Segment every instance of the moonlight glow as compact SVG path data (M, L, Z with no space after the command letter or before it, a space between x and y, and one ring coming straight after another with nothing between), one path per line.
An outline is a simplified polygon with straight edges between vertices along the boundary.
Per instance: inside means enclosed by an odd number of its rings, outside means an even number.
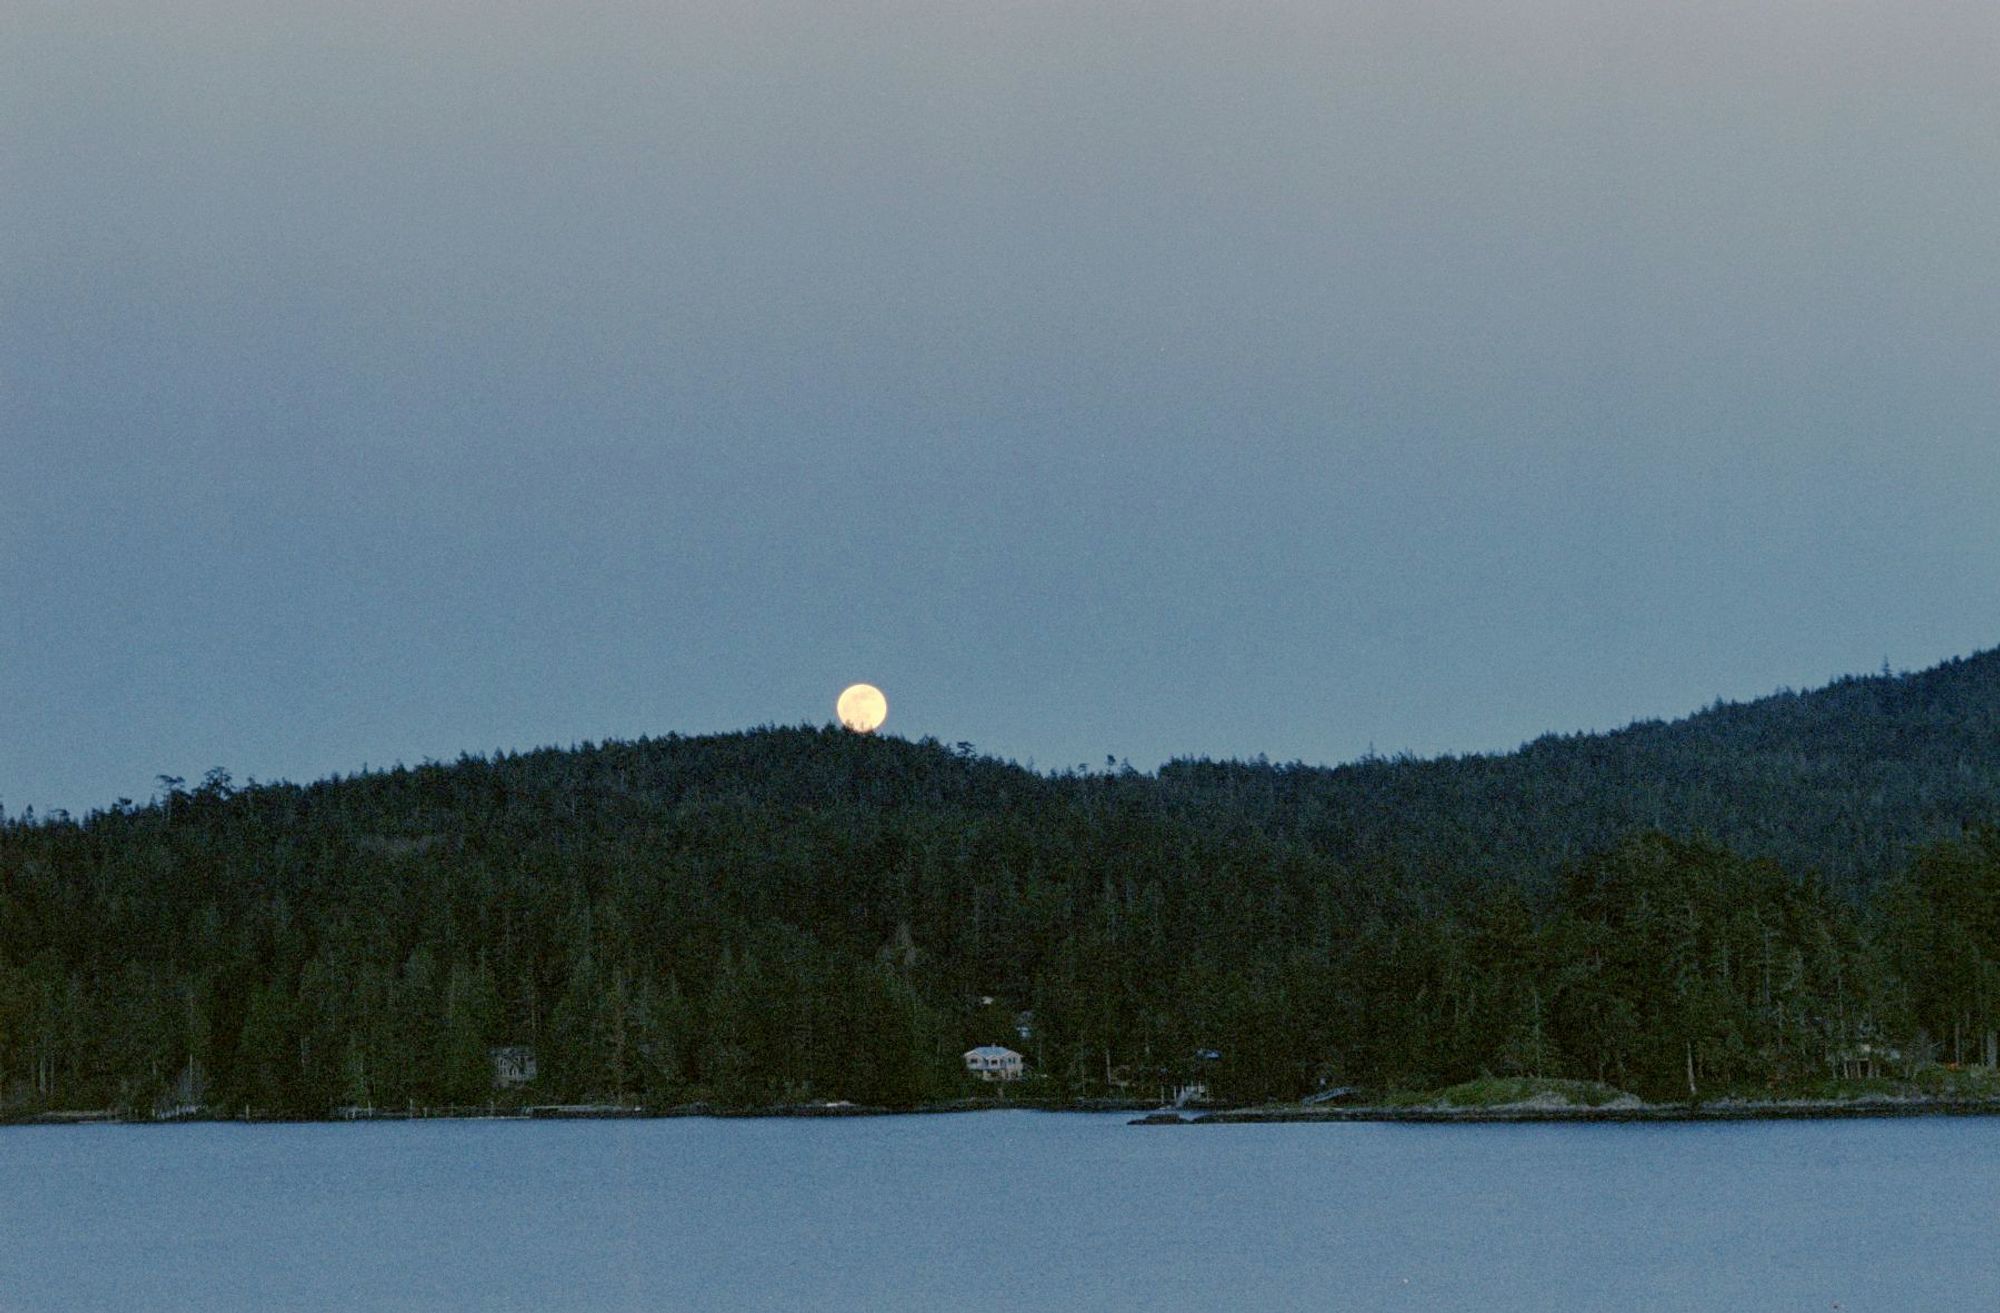
M871 685L863 683L850 686L841 693L836 704L836 713L842 724L852 731L871 734L885 721L888 707L886 699L880 690Z

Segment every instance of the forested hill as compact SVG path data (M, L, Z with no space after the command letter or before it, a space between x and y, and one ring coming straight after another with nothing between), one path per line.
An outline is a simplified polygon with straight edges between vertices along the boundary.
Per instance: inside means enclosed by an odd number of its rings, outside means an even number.
M605 1100L752 1106L824 1097L900 1105L967 1092L957 1054L976 1043L1018 1044L1043 1090L1064 1097L1144 1091L1196 1078L1222 1098L1293 1097L1328 1081L1423 1087L1493 1071L1608 1079L1643 1092L1793 1087L1893 1051L1909 1061L2000 1057L2000 830L1980 829L2000 800L2000 656L1990 653L1917 675L1859 679L1606 735L1543 739L1510 756L1366 763L1333 769L1177 761L1160 772L1033 772L959 746L796 727L497 754L299 785L167 780L149 805L0 823L0 1118L51 1108L256 1108L320 1114L338 1106ZM495 1092L492 1050L530 1047L540 1064L531 1087Z
M112 831L155 812L235 827L346 831L369 843L433 843L526 826L606 843L711 809L745 805L797 817L855 808L950 813L1097 814L1113 804L1124 814L1273 839L1344 864L1394 868L1413 876L1511 877L1539 884L1570 862L1642 829L1711 840L1857 892L1900 865L1917 846L2000 820L2000 648L1912 674L1850 677L1816 690L1717 706L1678 721L1641 721L1619 731L1545 736L1512 753L1429 759L1375 758L1337 767L1177 758L1154 775L1035 772L978 754L972 745L860 737L806 726L497 754L319 782L234 789L218 773L204 787L166 778L154 806L96 814L89 824Z
M1790 869L1819 872L1849 891L1865 887L1900 865L1917 845L2000 819L2000 648L1913 674L1851 677L1810 692L1785 692L1742 704L1721 704L1680 721L1644 721L1613 733L1546 736L1509 755L1372 760L1332 769L1179 759L1160 771L1162 793L1191 814L1219 809L1261 829L1298 839L1345 860L1384 859L1419 870L1476 870L1537 880L1639 828L1714 839L1742 853L1772 858Z

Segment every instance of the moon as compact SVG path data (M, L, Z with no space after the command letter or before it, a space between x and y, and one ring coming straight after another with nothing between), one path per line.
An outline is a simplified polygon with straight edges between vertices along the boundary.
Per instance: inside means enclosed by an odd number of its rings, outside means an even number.
M846 688L839 696L836 706L836 714L843 725L850 730L859 733L872 733L882 725L886 718L888 709L887 700L880 690L870 684L859 683Z

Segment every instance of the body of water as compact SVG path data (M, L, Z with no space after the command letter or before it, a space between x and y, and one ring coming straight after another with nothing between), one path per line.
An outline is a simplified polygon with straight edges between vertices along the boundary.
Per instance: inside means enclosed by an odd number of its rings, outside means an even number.
M926 1310L1659 1310L1973 1310L2000 1306L2000 1119L1960 1118L1670 1125L1267 1125L1136 1129L1117 1116L1017 1112L852 1119L23 1127L0 1130L0 1310L11 1313L87 1310Z

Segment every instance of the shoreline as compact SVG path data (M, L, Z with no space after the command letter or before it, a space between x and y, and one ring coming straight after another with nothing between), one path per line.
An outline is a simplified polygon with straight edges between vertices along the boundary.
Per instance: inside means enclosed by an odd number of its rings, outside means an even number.
M1338 1123L1471 1124L1658 1123L1858 1119L1924 1116L2000 1116L2000 1098L1916 1098L1832 1100L1726 1101L1692 1104L1622 1104L1615 1106L1539 1106L1359 1105L1340 1107L1264 1106L1176 1110L1149 1101L1106 1099L1059 1103L960 1101L901 1107L836 1102L735 1108L696 1103L661 1107L606 1105L531 1105L512 1108L484 1107L346 1110L319 1116L250 1109L236 1113L208 1112L166 1116L129 1115L113 1110L55 1110L0 1117L0 1126L158 1126L192 1124L338 1124L352 1122L447 1120L543 1121L788 1118L793 1119L940 1115L1004 1111L1060 1113L1135 1113L1128 1125L1217 1125Z
M1155 1125L1249 1124L1342 1122L1450 1124L1615 1123L1817 1120L1927 1116L2000 1116L2000 1098L1883 1098L1852 1100L1730 1101L1690 1104L1633 1104L1597 1107L1512 1106L1456 1107L1438 1105L1308 1108L1285 1106L1217 1110L1169 1120L1162 1114L1133 1123Z
M339 1109L324 1115L249 1108L241 1111L205 1110L166 1115L133 1114L113 1109L48 1110L33 1113L0 1114L0 1127L109 1125L156 1126L195 1124L339 1124L362 1122L454 1120L534 1121L659 1120L701 1117L723 1120L760 1118L793 1119L939 1115L1001 1111L1025 1111L1059 1113L1143 1113L1158 1109L1157 1101L1121 1099L1086 1099L1059 1103L958 1100L911 1106L869 1105L837 1102L735 1107L698 1103L652 1107L637 1105L589 1104Z

